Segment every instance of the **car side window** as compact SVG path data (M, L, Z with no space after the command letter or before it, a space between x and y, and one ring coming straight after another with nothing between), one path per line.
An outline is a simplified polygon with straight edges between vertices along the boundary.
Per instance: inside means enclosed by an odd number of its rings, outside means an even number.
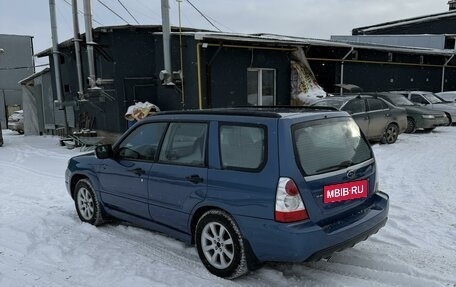
M163 163L197 166L206 166L206 157L207 133L208 127L207 123L191 123L179 122L177 123L171 123L165 136L159 156L159 161Z
M142 160L153 161L155 157L156 152L164 131L168 123L147 123L139 126L132 131L119 145L116 149L117 151L117 156L119 159L138 160Z
M220 152L222 168L224 169L247 170L257 170L261 168L265 162L266 158L266 132L264 127L260 126L246 126L227 124L222 124L219 130Z
M411 98L410 98L412 102L413 102L421 104L428 104L428 102L425 98L420 95L416 94L411 94Z
M351 114L362 113L366 112L365 102L364 99L355 99L351 101L350 101L344 106L343 110L346 111Z
M381 100L377 99L367 99L368 109L370 111L375 111L384 110L389 108L388 105Z

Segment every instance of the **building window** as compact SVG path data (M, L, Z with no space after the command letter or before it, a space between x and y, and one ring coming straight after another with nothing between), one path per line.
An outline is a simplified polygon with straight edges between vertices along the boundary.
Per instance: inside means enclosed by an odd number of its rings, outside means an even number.
M276 94L275 96L276 84L275 69L249 68L247 72L247 86L248 104L253 105L274 105L276 101Z
M388 54L388 62L393 62L393 54L394 53L390 52Z

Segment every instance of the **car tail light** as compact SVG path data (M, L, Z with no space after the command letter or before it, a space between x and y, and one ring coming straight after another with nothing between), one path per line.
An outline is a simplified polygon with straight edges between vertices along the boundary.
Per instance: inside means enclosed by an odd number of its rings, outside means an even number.
M275 212L275 220L279 222L293 222L308 219L308 215L301 197L298 188L293 180L289 178L281 177L278 183L276 195Z

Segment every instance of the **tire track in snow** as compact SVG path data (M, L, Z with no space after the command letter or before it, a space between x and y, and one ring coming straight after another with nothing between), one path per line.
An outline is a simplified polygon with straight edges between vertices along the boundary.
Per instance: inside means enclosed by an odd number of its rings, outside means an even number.
M62 175L58 175L42 172L36 171L35 169L29 168L24 167L15 163L11 163L9 162L7 163L3 161L4 162L0 162L0 166L2 166L8 168L12 168L29 173L34 175L48 177L48 178L59 179L63 179L63 177Z

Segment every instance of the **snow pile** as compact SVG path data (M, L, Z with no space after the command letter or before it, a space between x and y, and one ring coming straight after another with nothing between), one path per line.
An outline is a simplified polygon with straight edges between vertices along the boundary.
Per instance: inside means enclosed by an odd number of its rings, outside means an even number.
M180 242L162 235L124 224L112 224L97 228L79 221L72 202L64 187L64 173L68 158L79 153L75 150L68 150L58 145L58 138L26 136L3 130L5 145L0 148L0 286L10 287L21 286L130 286L322 286L456 286L456 176L456 154L453 149L456 138L456 127L445 127L428 134L401 134L394 145L374 145L380 176L380 188L389 194L391 200L390 217L386 226L377 234L352 248L336 254L328 261L300 264L268 264L261 269L235 281L227 281L210 275L199 260L195 248L186 246Z

